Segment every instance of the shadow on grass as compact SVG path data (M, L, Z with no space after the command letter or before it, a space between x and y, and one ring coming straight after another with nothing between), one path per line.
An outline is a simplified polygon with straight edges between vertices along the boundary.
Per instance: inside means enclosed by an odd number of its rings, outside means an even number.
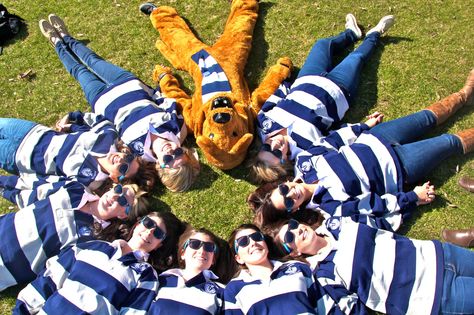
M366 116L372 112L373 107L377 104L378 84L378 79L377 75L382 55L387 45L397 44L403 41L413 41L409 38L401 37L393 37L389 35L381 37L378 44L373 53L366 62L363 67L361 74L358 92L353 103L350 107L348 114L344 120L347 122L355 122L364 121Z

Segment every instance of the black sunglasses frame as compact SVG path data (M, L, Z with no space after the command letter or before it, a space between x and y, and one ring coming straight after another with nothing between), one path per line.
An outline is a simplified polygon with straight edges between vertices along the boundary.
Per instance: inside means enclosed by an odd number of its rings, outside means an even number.
M170 163L177 158L178 158L184 154L184 151L180 146L173 151L173 154L167 154L163 156L163 160L164 164L168 164Z
M131 208L130 203L129 205L128 201L123 193L123 187L121 184L117 184L114 188L114 193L119 195L118 199L117 197L117 201L121 207L126 207L125 212L127 216L129 215Z
M238 247L242 247L243 248L247 247L250 243L250 239L251 239L255 242L264 241L265 238L262 232L257 231L248 235L242 236L236 239L234 243L234 247L236 254L238 251Z
M284 198L284 205L288 213L291 213L293 207L295 203L294 200L288 197L286 197L288 194L290 190L289 186L285 184L279 184L278 187L279 192Z
M194 250L199 250L203 246L203 250L209 253L216 253L217 251L217 246L214 242L202 241L197 239L189 238L184 245L184 249L185 249L189 246L190 248Z
M156 222L149 217L148 216L144 216L140 221L140 222L144 227L148 229L152 229L154 228L153 234L155 238L159 240L164 241L166 237L166 233L156 224Z

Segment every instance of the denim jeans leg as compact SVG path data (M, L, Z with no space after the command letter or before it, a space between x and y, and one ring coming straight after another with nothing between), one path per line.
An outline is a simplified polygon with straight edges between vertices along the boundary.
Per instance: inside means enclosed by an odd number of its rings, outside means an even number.
M427 110L423 110L418 112L379 124L370 129L370 133L383 138L392 144L403 144L412 142L416 140L433 129L436 125L436 117L433 112Z
M368 35L359 47L352 52L332 70L328 73L327 78L335 83L346 91L351 101L355 98L359 84L361 71L364 64L372 54L378 42L380 35L377 31Z
M450 156L456 154L463 154L463 147L461 141L457 136L450 134L442 134L444 135L402 145L397 145L393 147L405 172L405 182L408 184L414 184L418 182L422 179L444 160Z
M348 46L354 43L358 40L354 33L350 30L346 30L339 34L330 38L320 39L316 41L307 57L305 62L298 75L300 77L307 75L322 75L332 70L332 61L333 55L338 53Z
M441 314L474 314L474 301L473 297L474 289L474 252L448 243L443 243L444 263L444 279L441 306Z
M131 73L111 63L106 61L101 57L94 52L81 42L69 36L65 36L64 41L68 48L76 55L78 59L100 78L103 81L109 86L120 81L130 78L136 77Z
M0 118L0 167L9 173L18 174L18 169L16 165L16 154L19 147L24 138L28 133L36 124L36 123L30 121L18 119L10 118Z
M98 77L92 72L73 55L65 45L61 43L57 43L55 47L57 53L61 61L68 72L79 82L87 100L91 105L95 97L107 87L105 83Z

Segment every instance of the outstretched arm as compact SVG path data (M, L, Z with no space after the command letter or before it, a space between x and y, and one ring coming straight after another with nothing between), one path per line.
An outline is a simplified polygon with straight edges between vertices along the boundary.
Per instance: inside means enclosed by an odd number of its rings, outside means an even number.
M279 91L278 88L283 81L290 76L293 66L292 61L287 57L283 57L278 60L277 63L270 68L262 82L256 90L252 94L251 98L253 114L256 117L262 106L273 94Z

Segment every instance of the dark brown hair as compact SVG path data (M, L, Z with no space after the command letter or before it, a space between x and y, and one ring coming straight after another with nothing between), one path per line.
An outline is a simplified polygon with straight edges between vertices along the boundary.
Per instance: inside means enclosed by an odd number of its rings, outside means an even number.
M184 245L189 238L198 233L204 234L210 237L212 241L217 247L217 252L214 253L214 261L210 269L214 273L219 277L219 282L226 284L233 277L236 272L238 268L233 256L228 245L226 241L220 238L210 231L204 228L195 229L188 225L188 228L181 236L179 240L179 247L178 260L180 269L185 267L185 262L181 257L181 253L184 252Z

